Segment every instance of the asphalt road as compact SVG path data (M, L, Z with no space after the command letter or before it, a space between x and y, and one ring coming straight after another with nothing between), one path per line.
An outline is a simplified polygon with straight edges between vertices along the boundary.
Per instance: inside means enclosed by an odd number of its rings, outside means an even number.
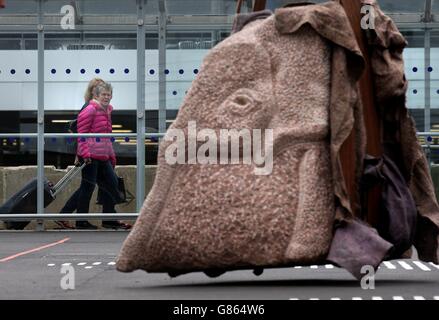
M251 270L229 272L217 278L209 278L202 273L194 273L172 278L165 274L151 274L141 271L125 274L115 270L114 262L127 233L119 231L102 231L96 232L80 231L13 232L5 231L0 233L0 299L113 299L122 300L126 299L197 300L317 300L439 300L439 266L415 260L399 260L383 263L376 274L374 288L364 289L347 271L330 265L275 269L268 269L259 277L255 276ZM66 289L74 284L74 289Z

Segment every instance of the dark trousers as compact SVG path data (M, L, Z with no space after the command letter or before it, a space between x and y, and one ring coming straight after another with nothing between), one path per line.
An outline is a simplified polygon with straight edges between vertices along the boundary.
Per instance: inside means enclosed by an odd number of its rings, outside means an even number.
M78 203L80 191L80 189L77 189L67 201L61 210L60 213L73 213L78 207ZM116 213L116 211L114 207L114 204L110 206L111 200L112 199L106 199L104 198L108 197L107 192L102 190L100 187L98 190L98 200L99 204L105 204L105 206L102 211L104 213Z
M95 188L96 184L98 184L100 193L100 197L102 201L104 213L116 213L115 204L120 201L120 196L118 188L118 180L110 161L102 161L93 159L91 163L85 166L82 170L82 180L79 188L70 198L62 209L60 213L71 213L76 209L78 213L88 213L91 198Z

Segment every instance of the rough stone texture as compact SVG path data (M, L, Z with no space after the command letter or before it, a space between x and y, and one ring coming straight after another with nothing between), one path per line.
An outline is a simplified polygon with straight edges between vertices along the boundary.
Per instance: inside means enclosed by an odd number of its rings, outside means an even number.
M152 272L177 271L276 265L316 263L323 261L329 249L335 215L329 142L329 107L331 95L331 45L311 27L307 25L290 33L280 33L276 24L276 16L252 22L242 31L225 40L212 50L204 61L198 77L192 86L171 129L187 129L189 121L196 121L198 129L274 129L274 168L272 174L265 176L254 175L254 165L184 165L169 165L165 159L165 150L172 143L166 140L160 147L156 182L142 209L141 214L123 247L116 265L120 271L132 271L139 268Z

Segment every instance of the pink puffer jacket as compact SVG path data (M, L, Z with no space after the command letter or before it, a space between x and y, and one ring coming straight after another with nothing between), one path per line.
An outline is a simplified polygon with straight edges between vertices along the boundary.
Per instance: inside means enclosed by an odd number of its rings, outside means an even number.
M106 111L96 100L91 100L88 106L79 113L77 123L78 133L112 133L112 128L111 113L113 108L110 104ZM90 138L78 138L78 143L77 156L84 158L90 158L103 161L110 160L114 167L116 164L116 159L112 144L111 138L101 137L103 138L97 138L94 137Z

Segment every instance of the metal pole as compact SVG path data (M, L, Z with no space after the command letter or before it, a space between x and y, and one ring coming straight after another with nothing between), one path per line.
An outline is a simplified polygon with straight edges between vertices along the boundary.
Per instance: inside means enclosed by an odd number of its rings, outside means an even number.
M138 213L143 205L145 194L145 116L145 40L146 42L144 16L145 18L144 7L146 4L144 0L138 0L137 3L138 20L137 35L137 161L137 166L136 171L137 175L136 186L136 209Z
M109 213L102 213L72 214L49 213L42 215L40 214L24 213L22 214L5 214L1 216L2 221L26 221L34 219L41 217L40 220L88 220L86 219L107 220L109 219L114 220L121 220L136 219L140 215L137 213L117 213L113 214Z
M431 53L430 49L431 45L430 38L430 29L424 25L425 30L424 35L424 59L425 91L424 102L425 100L424 119L424 131L429 132L431 128L431 109L430 95L431 97L430 88L431 87L430 80L430 72L429 68L431 63ZM424 16L421 22L427 23L431 22L432 14L431 16L432 8L432 0L425 0Z
M430 99L431 95L430 91L431 83L430 85L431 76L429 68L430 68L431 64L430 40L430 29L425 29L425 36L424 40L425 52L425 63L424 61L425 66L424 70L425 78L425 99L424 122L424 131L429 132L431 128L431 103Z
M38 132L37 145L37 214L44 214L44 69L44 33L43 0L38 0L38 23L37 27L38 33L38 104L37 127ZM41 231L45 228L42 220L37 220L37 231Z
M158 122L158 127L159 133L164 133L166 130L166 77L165 73L166 65L166 47L167 17L165 0L159 0L159 99Z
M424 131L429 132L431 129L431 94L430 90L431 86L431 69L430 71L431 63L431 53L430 49L431 45L430 38L431 31L427 27L425 30L425 37L424 41L425 51L425 63L424 67L425 79L425 99L424 122ZM426 151L426 156L429 166L431 166L431 151L429 147ZM428 147L431 142L427 142Z
M211 1L210 4L211 9L210 10L210 14L213 15L217 15L224 14L225 10L224 11L225 3L224 1Z

